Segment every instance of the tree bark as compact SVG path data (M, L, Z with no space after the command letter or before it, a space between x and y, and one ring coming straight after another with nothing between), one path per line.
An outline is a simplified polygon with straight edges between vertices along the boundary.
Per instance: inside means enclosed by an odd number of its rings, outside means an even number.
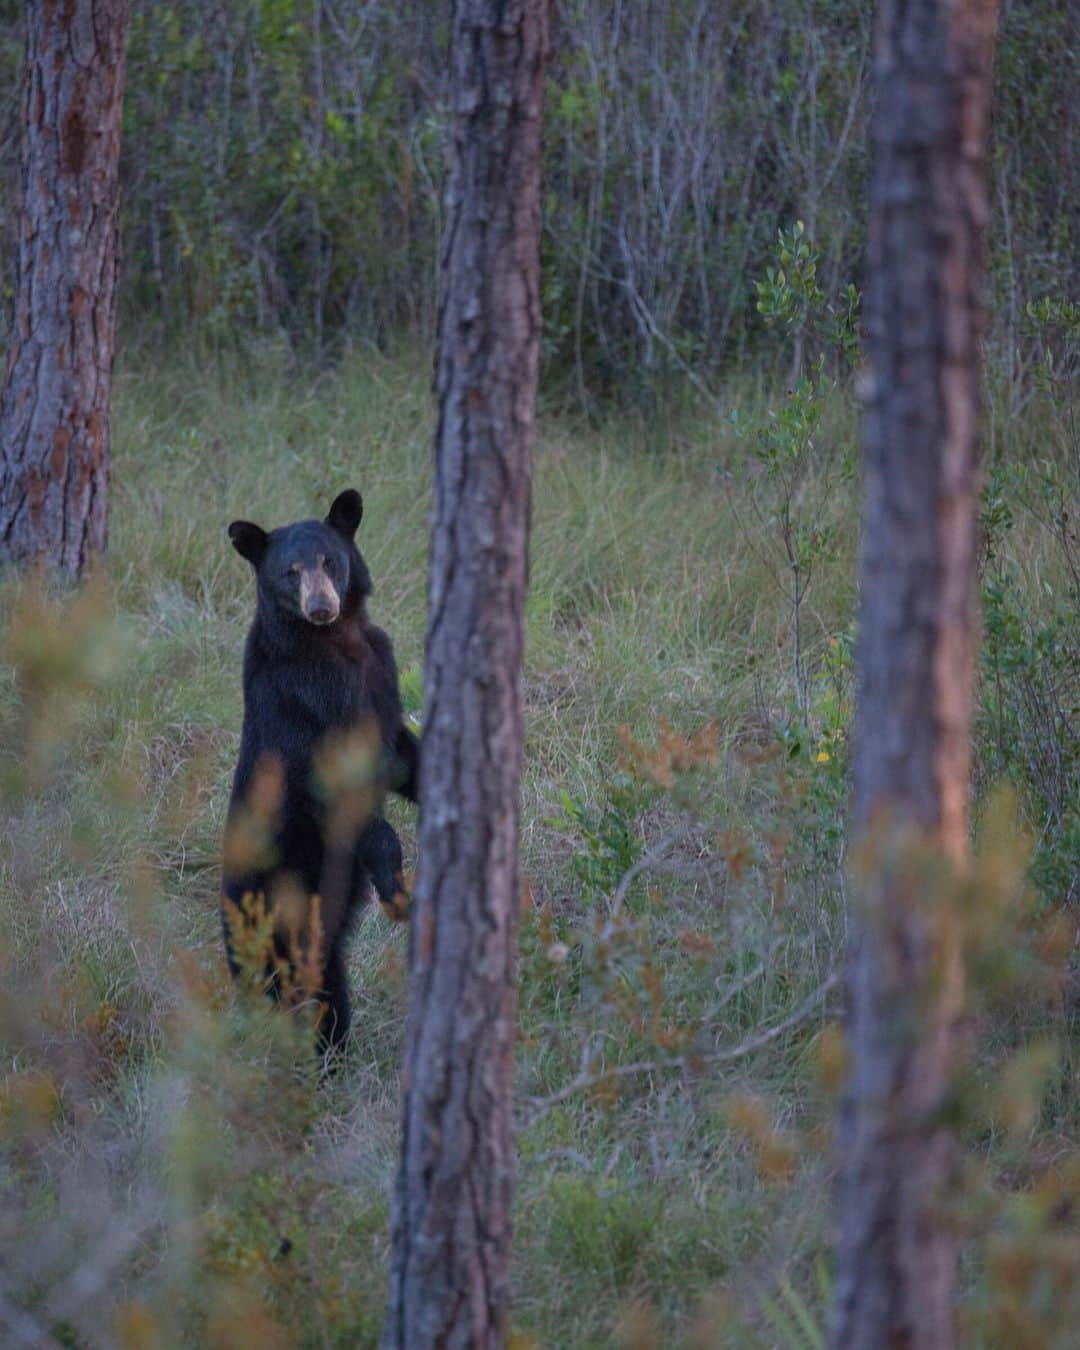
M513 1161L511 1082L516 1019L515 967L520 896L518 861L519 789L523 738L521 681L532 437L539 343L540 132L548 18L545 0L456 0L451 37L452 146L436 379L438 401L417 880L411 950L410 1005L403 1070L403 1138L395 1205L388 1314L382 1341L385 1348L497 1347L506 1340Z
M850 1077L838 1132L837 1264L832 1342L840 1350L952 1346L956 1243L946 1212L955 1156L943 1112L959 1052L963 989L955 877L967 854L972 698L977 637L976 526L983 230L988 216L985 156L995 14L995 0L881 0L878 18L866 316L865 474L853 811L860 899L848 972Z
M22 110L21 216L18 243L16 298L0 414L0 562L39 560L58 572L77 577L106 545L110 444L110 394L114 350L121 120L129 0L42 0L27 7L27 41Z

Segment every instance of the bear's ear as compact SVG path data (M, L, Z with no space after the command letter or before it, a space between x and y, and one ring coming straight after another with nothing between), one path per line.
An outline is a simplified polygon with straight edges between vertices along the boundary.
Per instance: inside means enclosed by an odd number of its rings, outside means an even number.
M334 501L326 519L327 524L348 538L352 538L361 522L363 511L363 504L361 494L352 488L342 492Z
M233 545L237 552L254 566L258 567L266 551L268 540L267 532L252 522L237 520L228 525L228 534Z

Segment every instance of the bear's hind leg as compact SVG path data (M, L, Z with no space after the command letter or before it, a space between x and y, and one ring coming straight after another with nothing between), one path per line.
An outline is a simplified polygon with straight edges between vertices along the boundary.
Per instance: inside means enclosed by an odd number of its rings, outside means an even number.
M324 1052L341 1048L348 1035L351 1019L351 1010L343 948L335 946L330 949L323 976L322 1000L323 1008L319 1024L319 1049Z

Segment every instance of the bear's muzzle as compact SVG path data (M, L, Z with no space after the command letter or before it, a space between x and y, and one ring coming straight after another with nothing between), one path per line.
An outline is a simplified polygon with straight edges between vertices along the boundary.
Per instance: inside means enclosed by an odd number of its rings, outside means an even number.
M300 572L300 609L304 618L318 626L324 626L332 623L339 617L341 606L340 596L324 569L321 560L316 568L302 568Z

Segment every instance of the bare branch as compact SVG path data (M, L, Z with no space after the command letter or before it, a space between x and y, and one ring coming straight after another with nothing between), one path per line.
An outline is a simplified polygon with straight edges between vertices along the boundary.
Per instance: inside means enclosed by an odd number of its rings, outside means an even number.
M518 1123L518 1131L529 1128L552 1109L572 1097L625 1078L704 1065L730 1064L741 1060L772 1043L810 1018L839 982L839 975L833 972L783 1020L732 1046L719 1047L711 1051L638 1061L606 1068L585 1067L577 1076L552 1095L527 1099L527 1113Z

